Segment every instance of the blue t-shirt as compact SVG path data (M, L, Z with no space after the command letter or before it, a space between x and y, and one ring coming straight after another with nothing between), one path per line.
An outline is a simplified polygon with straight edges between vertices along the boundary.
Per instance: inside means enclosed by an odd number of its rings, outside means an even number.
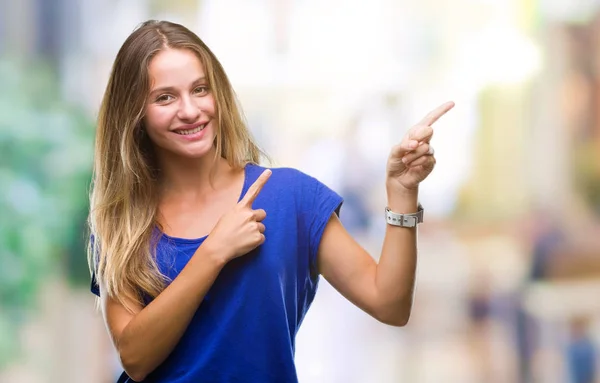
M326 224L333 213L338 213L343 201L339 195L314 178L291 168L274 168L271 176L253 204L254 209L263 208L268 214L264 222L266 241L253 251L228 263L222 270L200 305L183 336L168 358L146 378L145 382L244 383L298 382L294 362L295 336L316 292L318 281L316 262L317 250ZM161 272L173 280L184 267L206 237L197 239L186 239L171 237L163 234L157 246L156 257ZM250 164L245 167L245 180L240 199L265 168ZM99 294L97 285L92 281L92 292Z

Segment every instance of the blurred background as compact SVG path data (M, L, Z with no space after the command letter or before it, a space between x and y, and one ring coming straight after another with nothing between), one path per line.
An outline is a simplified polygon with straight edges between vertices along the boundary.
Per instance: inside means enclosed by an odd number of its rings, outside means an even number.
M242 102L250 128L277 166L294 166L318 178L346 198L341 217L346 226L377 259L384 234L385 164L390 147L430 110L448 99L456 102L456 108L435 124L434 144L439 165L421 187L421 200L426 210L426 222L419 230L420 253L415 305L409 326L396 329L380 324L346 301L323 279L315 301L298 335L296 358L300 382L329 383L411 382L509 383L542 382L579 383L600 382L600 26L600 0L455 0L451 2L395 0L0 0L0 383L74 382L106 383L114 380L121 371L89 287L84 234L96 115L113 60L121 44L137 25L148 18L166 19L187 25L205 41L221 60Z

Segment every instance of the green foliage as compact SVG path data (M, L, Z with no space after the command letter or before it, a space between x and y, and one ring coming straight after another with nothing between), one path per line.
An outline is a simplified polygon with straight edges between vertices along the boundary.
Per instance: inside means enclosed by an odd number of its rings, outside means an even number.
M0 206L0 370L18 350L18 326L27 312L35 310L35 300L44 281L48 276L66 273L75 275L74 281L88 280L83 243L82 223L85 218L93 147L93 126L89 118L80 110L61 101L59 84L53 71L41 63L28 63L0 59Z

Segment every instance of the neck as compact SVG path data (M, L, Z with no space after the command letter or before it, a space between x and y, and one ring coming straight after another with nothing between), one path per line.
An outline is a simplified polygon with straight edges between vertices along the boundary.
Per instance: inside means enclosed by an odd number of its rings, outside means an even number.
M215 148L200 158L190 159L190 158L171 156L159 156L160 172L161 194L165 197L172 195L200 195L208 193L212 190L218 189L220 185L230 174L232 169L225 159L221 158L215 158Z

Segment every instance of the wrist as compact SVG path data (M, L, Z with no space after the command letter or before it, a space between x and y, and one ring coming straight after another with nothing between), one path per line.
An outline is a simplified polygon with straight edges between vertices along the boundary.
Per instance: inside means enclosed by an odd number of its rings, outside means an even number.
M219 249L212 246L206 239L203 244L198 248L198 251L202 251L203 257L211 261L211 263L220 269L226 265L231 258L228 254L228 252L223 249Z
M407 187L400 182L394 178L387 177L386 180L386 188L388 195L393 194L399 194L404 195L411 196L418 193L419 189L419 183L413 187Z
M418 203L418 187L411 189L405 188L404 186L389 182L386 183L387 197L387 207L394 212L404 214L413 213L417 211Z

